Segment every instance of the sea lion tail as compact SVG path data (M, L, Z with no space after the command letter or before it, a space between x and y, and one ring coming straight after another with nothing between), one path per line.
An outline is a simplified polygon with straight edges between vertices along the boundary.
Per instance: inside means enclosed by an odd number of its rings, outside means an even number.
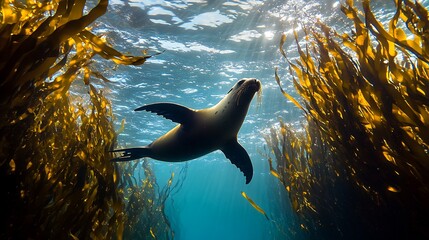
M111 159L112 162L121 162L134 160L139 159L145 157L149 157L150 155L150 148L146 147L137 147L137 148L117 149L110 152L118 152L122 154L118 157Z

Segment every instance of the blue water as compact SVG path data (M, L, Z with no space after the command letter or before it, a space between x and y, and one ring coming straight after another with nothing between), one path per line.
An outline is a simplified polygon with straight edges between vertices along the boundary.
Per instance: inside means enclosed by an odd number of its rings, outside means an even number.
M309 22L319 19L335 26L340 30L347 28L339 8L339 2L334 0L318 1L211 1L200 0L180 1L145 0L141 1L127 1L113 0L107 13L96 28L97 33L102 33L122 51L138 54L145 48L151 54L163 52L150 59L143 66L122 66L104 74L114 82L103 87L112 100L118 129L122 118L126 120L125 130L118 138L119 145L126 147L146 145L176 125L172 122L154 114L143 112L136 112L132 110L145 104L162 101L178 103L196 109L205 108L216 104L239 79L247 77L258 78L263 84L262 104L258 107L255 97L238 137L239 141L249 153L254 166L254 176L252 182L246 186L244 175L219 152L215 152L188 162L187 174L181 189L170 197L166 205L166 212L172 224L176 239L183 240L206 239L294 239L299 237L288 232L294 221L293 214L284 211L287 197L285 191L274 177L270 175L263 136L269 129L277 124L280 118L299 127L304 116L291 102L286 101L279 91L274 79L274 67L279 67L285 90L294 94L286 63L277 49L282 32L290 35L285 47L291 59L297 56L291 33L296 18ZM179 173L186 163L169 163L151 160L159 185L165 185L172 172ZM253 208L240 194L244 192L266 211L271 220L267 219ZM377 3L380 10L387 3Z

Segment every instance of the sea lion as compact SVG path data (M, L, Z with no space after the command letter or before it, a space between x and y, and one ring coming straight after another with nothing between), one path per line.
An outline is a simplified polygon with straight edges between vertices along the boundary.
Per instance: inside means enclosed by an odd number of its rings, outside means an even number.
M142 147L112 150L115 152L120 152L122 155L111 160L115 162L128 161L146 157L168 162L181 162L197 158L216 150L221 150L229 160L239 168L244 174L247 184L251 181L253 174L253 167L250 158L245 150L237 141L237 135L246 115L251 101L255 93L261 89L261 84L259 80L252 78L245 78L237 82L220 102L214 106L209 108L198 110L191 109L174 103L157 103L145 105L134 110L139 111L143 110L155 113L173 121L179 124L168 132L154 141L150 144Z

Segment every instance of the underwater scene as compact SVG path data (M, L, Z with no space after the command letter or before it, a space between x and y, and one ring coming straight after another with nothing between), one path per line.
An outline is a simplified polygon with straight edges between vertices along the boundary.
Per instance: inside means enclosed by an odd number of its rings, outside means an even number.
M3 0L0 7L0 190L2 194L0 239L171 239L186 240L209 239L429 239L429 1L389 0L230 0Z

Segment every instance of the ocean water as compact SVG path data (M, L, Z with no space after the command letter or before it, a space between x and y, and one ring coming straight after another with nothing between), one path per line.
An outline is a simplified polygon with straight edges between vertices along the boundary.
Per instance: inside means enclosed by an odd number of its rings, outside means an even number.
M118 129L122 118L126 120L125 131L118 136L118 144L123 147L145 146L176 125L172 122L152 113L132 111L137 107L154 102L173 102L197 109L209 107L217 103L239 79L250 77L260 79L263 87L262 102L259 107L255 98L237 138L249 154L254 166L254 178L247 186L243 174L218 151L185 163L170 163L150 160L160 186L165 185L172 172L176 173L176 179L184 177L182 187L168 198L166 205L166 212L175 233L175 240L217 239L298 239L299 235L289 235L287 231L293 224L293 213L284 212L280 199L287 199L286 191L270 173L264 137L270 128L277 125L280 118L298 128L303 120L303 113L282 96L274 79L274 69L278 66L284 89L294 96L294 90L286 61L282 58L278 49L281 35L288 34L289 39L284 46L291 60L297 55L292 33L295 26L296 19L308 23L321 20L341 31L346 31L348 27L340 10L341 2L333 0L307 1L262 1L254 0L244 1L199 0L171 1L155 0L129 1L113 0L110 5L108 13L100 19L100 23L95 28L96 33L104 33L119 50L136 54L145 49L151 54L161 53L152 57L143 66L122 66L104 75L113 82L103 87L111 99ZM380 17L388 19L392 12L393 1L374 1L374 10ZM241 195L242 190L267 212L270 221L253 208ZM185 176L178 176L184 167L188 167Z

